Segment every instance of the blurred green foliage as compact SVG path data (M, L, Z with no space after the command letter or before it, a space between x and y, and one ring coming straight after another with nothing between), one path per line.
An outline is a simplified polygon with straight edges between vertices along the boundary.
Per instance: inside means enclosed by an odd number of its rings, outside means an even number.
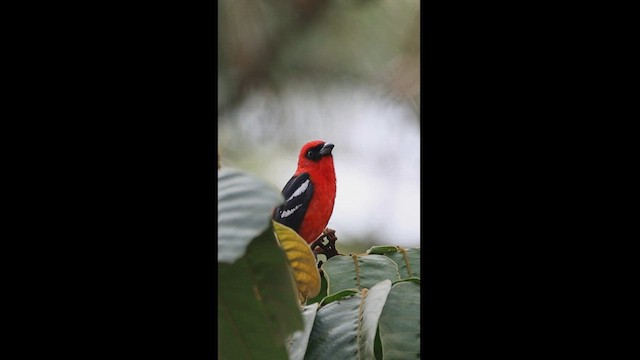
M411 102L417 113L419 109L420 73L419 16L420 0L380 0L358 1L319 0L258 1L250 0L218 0L218 66L219 114L234 108L254 89L265 86L276 92L289 80L311 81L320 85L336 81L356 82L384 86L392 96Z

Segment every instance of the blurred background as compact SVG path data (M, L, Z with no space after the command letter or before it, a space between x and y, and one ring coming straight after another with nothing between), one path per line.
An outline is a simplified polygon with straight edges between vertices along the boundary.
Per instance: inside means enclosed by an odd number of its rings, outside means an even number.
M397 245L419 248L420 231L420 0L218 0L218 144L222 167L240 168L264 179L280 190L295 172L299 149L306 142L318 139L336 144L333 152L337 179L337 193L334 211L328 226L336 230L338 251L345 254L363 252L373 245Z

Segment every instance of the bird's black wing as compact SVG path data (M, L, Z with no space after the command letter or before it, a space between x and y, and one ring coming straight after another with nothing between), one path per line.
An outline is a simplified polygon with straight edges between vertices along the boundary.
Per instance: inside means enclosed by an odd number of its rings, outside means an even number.
M303 173L297 176L294 176L290 179L282 190L282 194L285 199L285 203L274 210L273 220L285 225L299 232L301 224L313 194L314 189L308 173Z

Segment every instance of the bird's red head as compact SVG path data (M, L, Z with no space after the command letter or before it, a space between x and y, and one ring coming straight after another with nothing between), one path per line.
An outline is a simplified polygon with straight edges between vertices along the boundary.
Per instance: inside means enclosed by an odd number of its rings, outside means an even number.
M321 140L316 140L306 143L301 149L299 155L298 166L297 173L308 172L313 172L317 171L333 173L334 169L332 151L334 145L330 143L327 143Z

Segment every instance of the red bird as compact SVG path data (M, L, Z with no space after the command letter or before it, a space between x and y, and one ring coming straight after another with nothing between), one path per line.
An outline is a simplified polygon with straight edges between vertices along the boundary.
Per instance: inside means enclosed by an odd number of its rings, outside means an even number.
M274 210L273 219L295 230L309 245L322 234L330 219L334 205L336 193L336 180L332 152L334 145L320 140L308 142L303 146L299 154L297 170L284 187L282 193L285 199L285 203Z

